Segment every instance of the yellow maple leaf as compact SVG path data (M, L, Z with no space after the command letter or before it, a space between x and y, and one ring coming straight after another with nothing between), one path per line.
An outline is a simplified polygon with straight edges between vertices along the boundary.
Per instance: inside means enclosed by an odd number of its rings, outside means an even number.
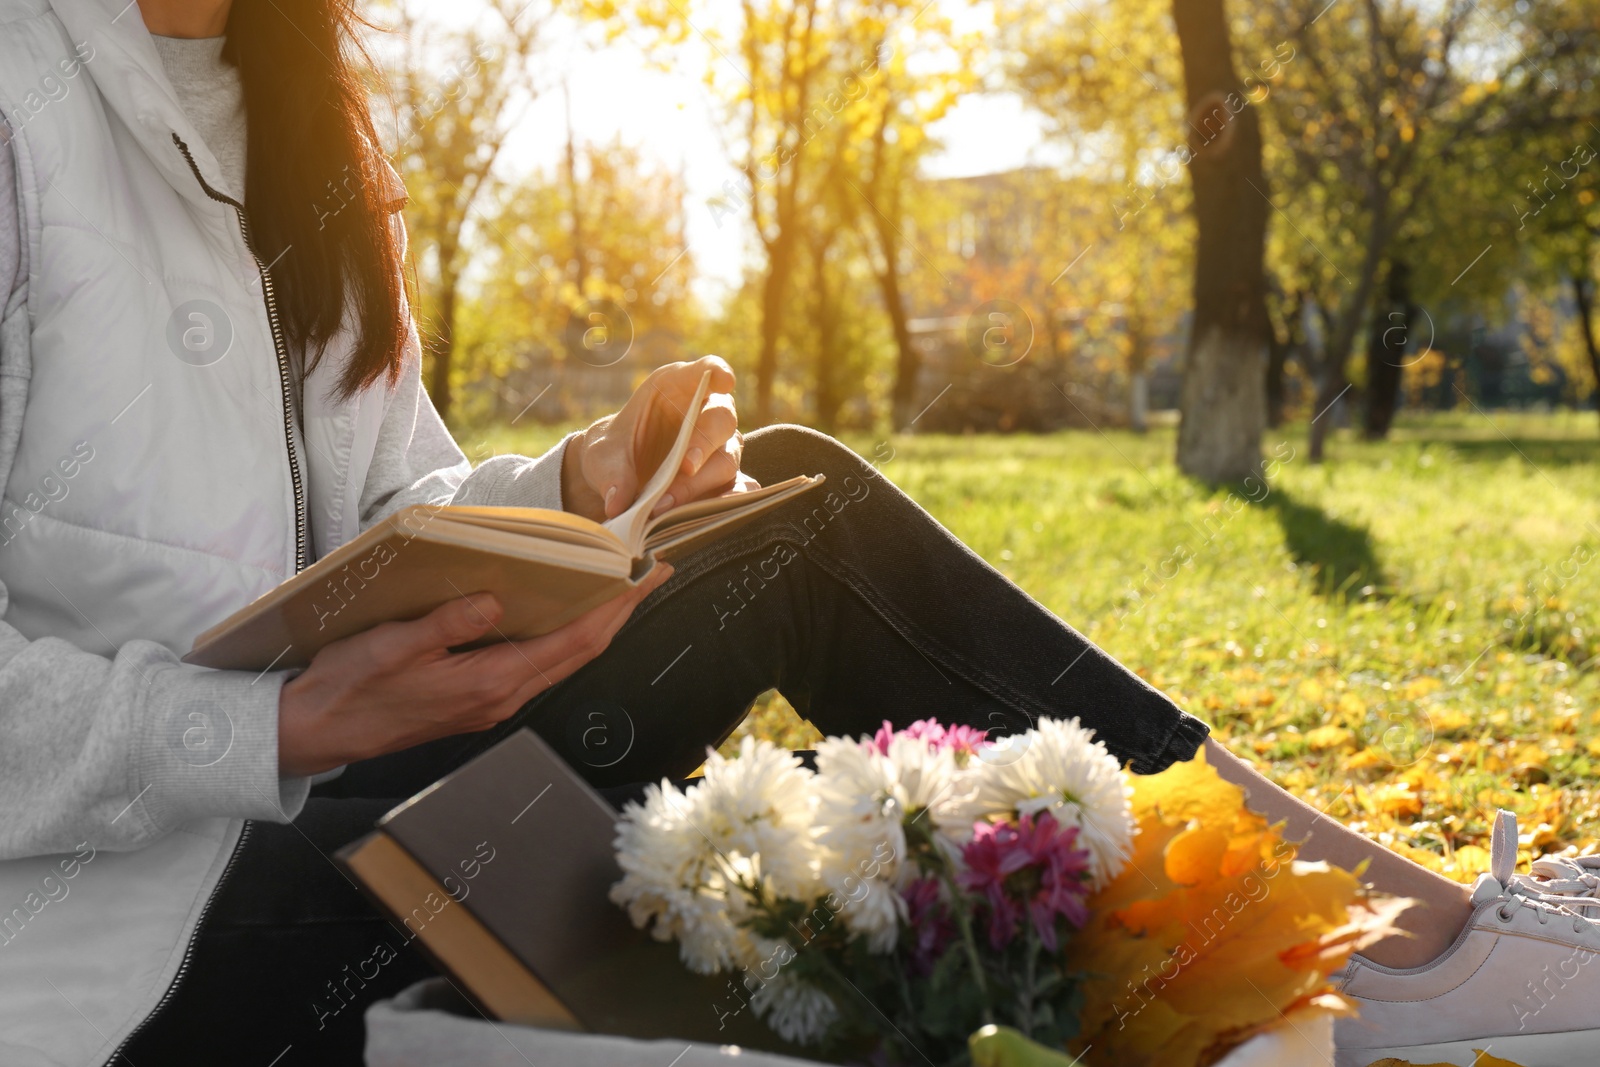
M1343 765L1346 771L1360 770L1382 765L1387 765L1389 757L1380 751L1369 748L1355 752L1346 758Z
M1325 725L1311 730L1305 736L1308 746L1314 751L1324 751L1345 746L1353 740L1354 734L1349 729L1334 725Z
M1464 845L1455 849L1452 858L1445 866L1444 872L1463 882L1471 882L1481 873L1490 869L1491 863L1491 856L1488 850L1476 845Z
M1400 692L1401 699L1416 700L1441 688L1443 683L1439 679L1429 676L1420 676L1406 682Z
M1400 816L1419 816L1423 809L1422 797L1412 789L1410 783L1402 781L1398 783L1384 786L1372 790L1366 795L1370 805L1375 812L1385 815Z
M1188 1067L1217 1060L1228 1049L1281 1022L1287 1012L1322 1014L1347 1010L1347 1001L1330 991L1328 977L1343 967L1351 953L1385 935L1406 901L1368 899L1355 876L1324 864L1296 861L1296 848L1244 804L1243 791L1219 777L1201 756L1156 775L1133 778L1132 808L1139 827L1130 861L1120 876L1090 901L1093 920L1069 943L1068 968L1087 975L1078 1049L1087 1063L1137 1067Z

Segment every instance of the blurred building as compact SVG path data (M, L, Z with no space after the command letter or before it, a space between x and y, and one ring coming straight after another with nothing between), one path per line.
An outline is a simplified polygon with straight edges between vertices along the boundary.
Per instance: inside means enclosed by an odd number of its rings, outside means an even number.
M914 410L926 412L915 424L922 431L1048 430L1069 426L1123 426L1144 421L1149 412L1177 406L1183 328L1137 336L1127 309L1117 303L1082 303L1073 285L1059 285L1062 234L1096 232L1105 222L1090 215L1106 205L1070 200L1054 170L1032 167L986 175L924 182L933 222L910 236L939 264L940 284L907 285L911 331L921 357ZM1131 373L1129 353L1136 349L1144 354L1140 373Z

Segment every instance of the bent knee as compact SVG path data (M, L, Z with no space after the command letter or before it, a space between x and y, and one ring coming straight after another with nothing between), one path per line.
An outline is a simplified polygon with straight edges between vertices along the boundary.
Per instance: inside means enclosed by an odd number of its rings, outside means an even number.
M866 462L842 443L828 435L810 428L793 424L775 424L757 430L745 436L743 469L764 484L801 474L823 474L835 478L860 471Z

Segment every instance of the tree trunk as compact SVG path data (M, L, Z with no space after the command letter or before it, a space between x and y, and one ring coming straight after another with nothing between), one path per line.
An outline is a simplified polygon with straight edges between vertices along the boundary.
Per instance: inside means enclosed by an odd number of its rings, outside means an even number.
M1280 336L1277 330L1273 329L1269 338L1265 386L1266 416L1266 426L1275 429L1282 425L1284 418L1285 394L1285 375L1287 356L1292 346L1288 336Z
M1364 311L1368 308L1378 271L1388 240L1386 201L1380 199L1374 206L1362 267L1353 295L1341 305L1339 318L1324 345L1321 381L1308 434L1308 460L1313 463L1321 463L1324 457L1326 436L1332 424L1331 409L1348 389L1347 365Z
M793 227L789 226L782 231L769 247L769 265L763 284L760 347L756 367L756 385L757 397L755 420L757 427L773 422L773 393L777 371L778 351L783 322L784 303L788 296L788 281L793 248Z
M1181 395L1177 463L1185 473L1208 482L1237 481L1260 472L1260 440L1265 419L1265 367L1268 327L1264 298L1263 256L1268 205L1262 172L1260 127L1255 108L1246 105L1235 68L1223 0L1173 0L1172 10L1181 50L1190 127L1190 169L1198 234L1195 269L1193 322L1188 342Z
M1136 433L1146 433L1148 428L1148 378L1147 374L1148 356L1148 344L1143 316L1137 310L1126 319L1129 342L1129 428Z
M1381 440L1387 437L1399 402L1410 329L1417 308L1410 298L1410 269L1406 263L1391 259L1383 299L1375 305L1369 327L1367 353L1368 377L1364 427L1364 436L1369 440Z
M1574 274L1571 279L1581 333L1589 359L1595 383L1595 390L1593 397L1597 410L1600 411L1600 350L1597 350L1597 342L1592 319L1593 293L1591 280L1579 274Z
M1276 323L1270 323L1271 330L1265 388L1267 408L1266 419L1268 427L1278 429L1285 422L1287 401L1286 372L1287 360L1290 354L1299 351L1303 355L1305 347L1304 321L1306 294L1304 289L1296 289L1284 312L1281 336Z
M887 266L879 276L880 290L890 322L897 353L895 376L891 398L891 417L894 430L904 430L915 414L913 410L921 360L909 328L909 322L901 289L898 267L898 246L893 242L882 244Z
M815 428L830 434L835 431L840 401L836 387L835 365L839 355L838 333L839 317L838 304L828 282L827 263L828 244L820 241L812 243L812 258L815 275L817 348L814 354L813 369L815 396Z
M872 138L871 168L866 197L871 208L869 216L884 266L877 274L881 298L889 318L897 355L894 380L891 391L891 425L896 431L904 430L912 419L921 360L910 333L905 302L901 287L898 219L902 216L899 171L891 171L888 157L887 134L898 96L886 90ZM877 205L886 204L895 221ZM880 39L876 51L882 53L884 41Z

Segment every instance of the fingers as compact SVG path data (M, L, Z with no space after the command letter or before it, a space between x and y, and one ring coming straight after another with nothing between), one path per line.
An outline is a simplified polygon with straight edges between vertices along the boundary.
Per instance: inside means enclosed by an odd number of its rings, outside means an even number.
M742 456L742 436L736 433L725 442L720 450L704 461L692 475L681 475L675 479L652 513L659 514L678 504L723 494L738 486L741 475L739 468Z
M641 601L667 581L674 571L669 564L661 563L636 587L601 605L549 635L488 650L500 656L496 667L519 675L521 683L513 696L491 712L493 722L499 722L513 714L528 700L572 675L604 651Z
M653 387L663 407L657 414L675 430L688 414L688 405L692 400L703 374L710 370L711 379L704 411L716 406L725 406L730 414L734 411L733 394L736 379L726 361L717 356L706 356L694 361L667 365L654 372L644 388ZM713 448L734 429L737 416L720 436L713 436ZM714 404L713 398L720 398L720 404Z
M689 387L691 392L698 384L700 376L708 369L712 372L710 387L710 393L732 393L736 382L735 376L730 366L722 357L715 355L707 355L684 365L690 370L687 376L691 383Z
M678 475L651 513L660 514L677 505L720 493L735 484L742 455L743 438L738 429L738 418L734 398L730 393L717 393L708 396L697 418L694 432Z
M709 395L696 420L696 426L679 473L690 476L695 475L703 465L737 435L738 420L733 397L727 393Z
M639 584L544 637L456 654L447 649L491 634L504 612L494 594L482 593L446 603L419 620L384 624L321 650L307 670L285 686L280 701L279 763L299 776L454 734L483 730L510 717L530 698L569 676L603 652L642 600L670 578L672 567L661 563Z
M580 657L584 663L606 648L611 638L629 617L636 606L671 576L672 567L659 562L652 571L634 587L599 605L552 633L513 645L532 656L536 653L548 661L559 664L572 657Z
M428 654L438 652L479 639L491 630L503 614L499 601L490 593L478 593L440 605L427 615L414 621L385 623L352 639L366 643L372 656L382 667L397 668Z
M547 648L525 649L527 656L559 656L566 650L566 656L552 661L524 681L513 698L493 712L494 724L509 718L524 704L553 686L571 677L611 645L611 640L634 613L634 608L672 575L672 567L661 562L637 587L599 606L570 624L581 628L582 632L566 635L564 646L553 653ZM534 641L525 641L524 645L533 645Z
M607 431L599 435L587 446L582 463L584 478L601 497L603 514L608 519L617 516L632 503L637 494L639 486L630 440L621 433L612 432L609 426Z
M718 356L707 356L695 361L665 365L652 373L615 416L598 433L591 429L580 466L583 478L599 498L605 519L615 518L633 503L641 487L668 453L686 416L702 376L709 371L711 375L708 397L701 411L695 414L695 429L681 473L693 478L737 430L737 414L732 392L736 381L729 365ZM687 499L679 493L659 511Z

